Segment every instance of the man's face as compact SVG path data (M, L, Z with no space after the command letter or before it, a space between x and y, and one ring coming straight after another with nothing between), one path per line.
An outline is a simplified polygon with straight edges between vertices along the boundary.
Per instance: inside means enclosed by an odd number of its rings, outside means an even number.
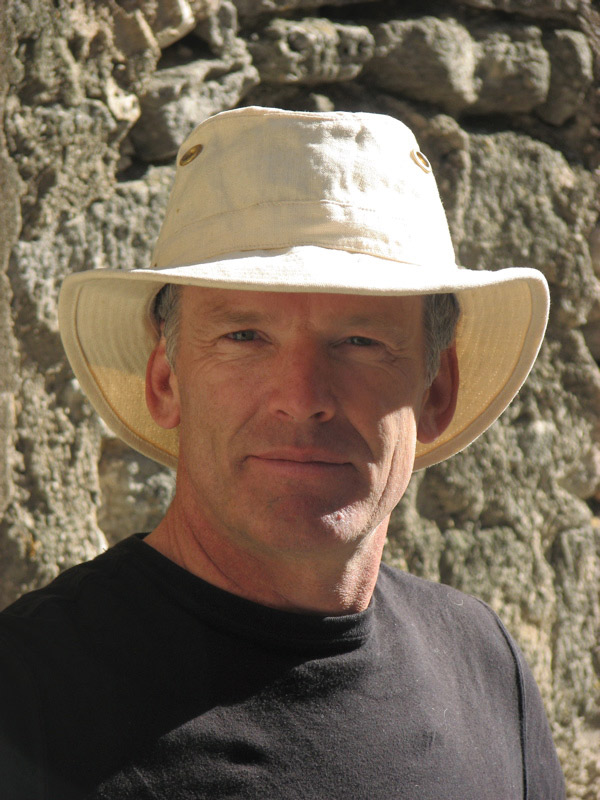
M421 298L253 292L185 287L181 301L181 319L175 373L170 375L172 420L179 423L180 444L176 494L188 518L250 551L317 551L335 547L355 548L387 516L403 494L412 472L418 424L429 394L424 382L424 342Z

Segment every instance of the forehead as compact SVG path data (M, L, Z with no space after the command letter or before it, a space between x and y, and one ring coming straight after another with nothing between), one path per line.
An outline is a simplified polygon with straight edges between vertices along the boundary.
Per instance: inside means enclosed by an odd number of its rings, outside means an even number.
M318 293L297 293L230 290L185 286L182 293L182 310L185 317L196 324L235 320L267 319L272 322L290 323L292 319L303 319L309 324L318 325L339 323L391 326L396 328L421 330L422 326L423 298L419 296L372 296Z

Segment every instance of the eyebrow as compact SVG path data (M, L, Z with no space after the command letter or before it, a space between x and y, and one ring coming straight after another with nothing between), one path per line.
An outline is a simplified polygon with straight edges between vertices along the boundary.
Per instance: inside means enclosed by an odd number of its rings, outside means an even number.
M264 324L279 323L284 319L279 311L274 313L249 309L248 310L231 308L230 303L222 302L214 305L202 313L199 319L208 324L229 326L240 329L258 327ZM373 313L375 314L354 314L335 318L335 324L346 329L358 328L367 333L380 331L391 337L399 346L408 340L411 329L400 330L394 320L383 314Z
M272 322L276 319L273 315L268 313L249 310L248 311L232 309L228 304L225 303L216 305L202 313L202 319L211 323L217 324L224 323L230 325L249 326L256 325L262 322Z
M406 327L402 328L392 319L387 316L377 314L369 315L355 314L340 320L340 324L349 329L356 328L363 331L376 334L381 332L392 339L398 344L402 344L408 340L414 327L408 328Z
M355 326L360 327L375 327L387 329L392 329L396 327L394 320L389 318L389 316L380 314L372 314L366 315L360 314L357 314L339 319L343 324L351 327Z

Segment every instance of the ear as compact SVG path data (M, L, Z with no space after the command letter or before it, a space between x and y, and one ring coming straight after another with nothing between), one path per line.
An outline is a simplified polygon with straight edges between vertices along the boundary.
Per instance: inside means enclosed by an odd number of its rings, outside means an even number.
M176 428L180 421L180 403L177 378L167 359L165 349L166 343L163 335L149 357L146 372L145 391L146 403L151 416L158 425L166 429Z
M429 444L439 437L446 429L452 420L456 406L459 383L459 371L455 343L441 353L440 366L437 374L426 393L417 429L417 438L421 443Z

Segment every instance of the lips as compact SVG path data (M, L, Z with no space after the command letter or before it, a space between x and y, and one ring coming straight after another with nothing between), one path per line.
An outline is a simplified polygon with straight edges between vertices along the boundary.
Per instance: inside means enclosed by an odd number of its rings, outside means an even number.
M253 454L249 457L266 461L298 463L299 464L316 464L338 466L351 464L347 457L324 450L311 448L307 449L303 448L280 448L256 454Z
M319 448L292 448L287 447L274 449L247 456L246 463L262 474L267 482L272 481L279 486L279 480L291 481L295 484L309 482L313 488L329 486L332 479L338 484L339 480L347 482L351 475L353 465L345 455Z

